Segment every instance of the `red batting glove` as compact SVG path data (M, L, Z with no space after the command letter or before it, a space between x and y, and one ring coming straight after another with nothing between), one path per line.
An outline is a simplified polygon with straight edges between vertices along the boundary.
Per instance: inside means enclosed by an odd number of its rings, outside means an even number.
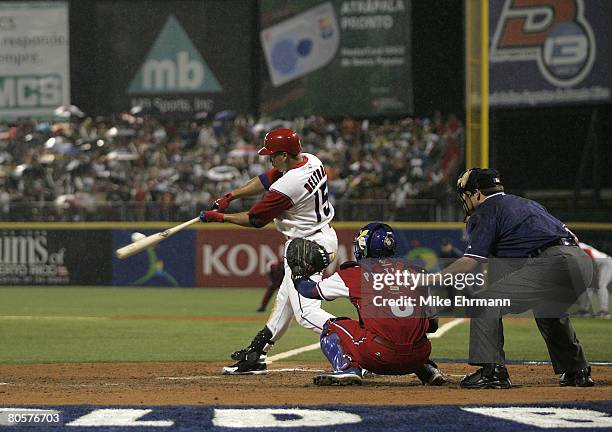
M216 222L223 223L224 221L224 214L217 211L211 210L207 210L209 211L203 211L201 212L199 217L200 221L205 223L210 222Z
M216 210L220 212L224 212L227 208L229 204L234 198L231 192L230 192L221 197L216 199L212 206L212 210Z

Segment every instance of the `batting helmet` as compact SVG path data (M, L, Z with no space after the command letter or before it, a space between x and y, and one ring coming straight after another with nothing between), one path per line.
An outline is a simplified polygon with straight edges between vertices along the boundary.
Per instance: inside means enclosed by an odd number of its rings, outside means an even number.
M273 130L267 133L264 139L264 145L258 152L259 155L265 155L263 156L271 155L278 152L286 152L295 155L299 154L302 150L300 137L296 132L290 129L282 128Z
M372 222L362 228L353 242L355 259L360 260L363 258L381 258L394 256L396 247L396 239L392 228L386 224L378 222Z

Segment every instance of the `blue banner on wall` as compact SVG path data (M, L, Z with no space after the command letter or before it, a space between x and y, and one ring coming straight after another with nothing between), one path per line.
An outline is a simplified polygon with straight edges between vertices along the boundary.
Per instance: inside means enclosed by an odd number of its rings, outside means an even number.
M612 13L612 3L607 0L558 0L553 2L541 0L495 0L490 3L490 93L490 105L495 106L576 105L609 103L612 98L612 37L608 27Z
M437 230L411 230L399 229L395 231L398 241L398 255L407 258L412 263L423 267L429 271L436 271L440 270L440 264L439 260L441 241L446 238L461 254L464 250L465 244L463 237L463 231L458 229Z
M195 263L195 231L188 230L180 232L157 245L124 260L113 258L113 286L148 286L171 287L194 287ZM113 251L132 242L131 236L135 232L131 230L113 230L112 241ZM149 235L158 231L144 230L142 234Z

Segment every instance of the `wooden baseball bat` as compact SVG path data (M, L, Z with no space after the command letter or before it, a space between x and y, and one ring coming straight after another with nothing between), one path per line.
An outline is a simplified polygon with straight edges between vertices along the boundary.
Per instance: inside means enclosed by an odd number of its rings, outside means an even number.
M150 235L125 246L116 250L115 255L120 259L125 259L143 250L156 244L195 223L199 222L199 216L193 219L176 226L170 228L161 232Z

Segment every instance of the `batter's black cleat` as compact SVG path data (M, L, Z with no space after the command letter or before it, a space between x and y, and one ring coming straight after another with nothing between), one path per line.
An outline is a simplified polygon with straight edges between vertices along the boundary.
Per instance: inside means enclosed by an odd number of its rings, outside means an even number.
M231 366L223 367L223 375L250 375L265 374L267 373L266 356L265 354L261 355L255 353L251 353L254 355L250 355L246 358L237 362Z
M248 347L237 351L231 354L231 358L237 362L231 366L223 367L223 374L228 375L263 374L267 372L267 367L265 362L268 349L275 343L271 341L272 333L266 325L254 338Z
M260 354L265 354L268 350L275 343L271 341L272 333L266 325L262 330L260 330L251 342L246 348L234 352L230 355L231 359L232 359L238 362L245 361L250 353L256 352Z
M324 372L314 376L313 381L314 384L320 386L331 386L335 385L339 386L358 385L362 385L362 371L358 368L350 368L343 371L338 371Z
M569 372L563 373L560 377L560 386L565 387L591 387L595 385L595 384L591 376L591 368L590 366L575 372Z
M461 388L472 389L507 389L512 386L507 369L504 365L494 364L488 364L471 374L467 375L461 380L460 385Z

